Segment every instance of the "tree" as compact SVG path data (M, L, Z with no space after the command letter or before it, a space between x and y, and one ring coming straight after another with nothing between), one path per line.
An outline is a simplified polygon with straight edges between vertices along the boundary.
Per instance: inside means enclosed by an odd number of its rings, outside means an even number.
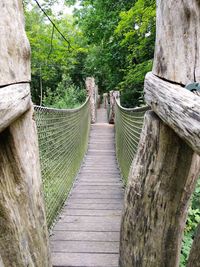
M121 19L115 31L116 34L122 38L120 45L128 51L126 58L126 62L125 66L123 70L123 80L119 83L118 87L122 92L121 102L123 106L129 107L133 106L140 105L143 90L144 78L146 73L151 70L152 66L152 61L154 53L155 37L155 28L156 6L155 0L139 0L135 2L132 8L119 14Z
M87 53L87 49L84 37L82 33L73 23L73 18L70 16L61 16L60 18L56 19L51 12L47 10L48 14L51 14L51 18L62 33L69 41L70 47L58 32L53 27L44 14L38 8L35 4L31 9L26 9L26 31L31 45L32 53L32 77L31 90L34 103L40 104L42 99L49 94L55 94L59 83L61 82L64 75L70 76L77 91L84 87L84 74L82 64L83 66ZM49 4L48 0L46 4Z

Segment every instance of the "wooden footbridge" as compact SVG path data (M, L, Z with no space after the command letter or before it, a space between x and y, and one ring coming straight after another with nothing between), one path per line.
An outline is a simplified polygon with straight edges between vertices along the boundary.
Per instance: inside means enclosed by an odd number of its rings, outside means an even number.
M200 5L198 0L157 0L157 29L154 62L152 71L146 75L144 84L145 100L150 110L145 108L127 109L122 107L114 92L110 92L110 106L108 105L109 122L114 122L115 126L107 124L105 108L97 109L97 90L93 78L86 81L88 97L85 103L79 108L68 110L51 109L33 105L31 101L30 86L31 75L30 62L30 48L24 28L22 0L0 0L1 16L0 61L0 267L74 267L117 267L119 262L119 267L179 267L181 244L190 200L200 173L200 97L192 93L200 89L200 26ZM187 267L200 267L200 224L194 235L194 239L188 259ZM143 22L137 25L142 28ZM126 187L125 194L122 187Z
M89 145L87 153L79 173L71 192L59 219L55 226L51 237L52 259L54 266L77 266L114 267L118 267L119 249L119 237L121 214L123 199L123 193L122 182L115 155L114 136L114 126L107 123L107 113L106 109L102 108L97 110L97 122L91 126L91 131L89 141Z

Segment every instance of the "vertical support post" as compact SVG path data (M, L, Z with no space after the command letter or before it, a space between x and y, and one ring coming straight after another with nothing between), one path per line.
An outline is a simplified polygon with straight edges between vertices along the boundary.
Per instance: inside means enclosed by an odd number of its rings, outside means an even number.
M108 93L104 93L103 96L103 101L104 109L107 109L108 99Z
M182 236L187 213L188 203L198 177L200 172L200 159L186 143L182 140L152 112L147 112L144 120L144 124L137 154L132 164L129 176L129 180L126 191L124 209L121 229L120 252L120 267L128 267L137 266L144 267L179 266L179 257L181 246Z
M200 172L200 159L186 143L174 133L172 129L164 124L154 113L148 113L145 119L140 144L129 175L129 181L126 192L124 210L121 229L120 254L120 267L133 267L131 266L150 267L178 267L182 238L187 212L189 200L194 189L195 184ZM175 1L171 0L157 0L157 15L156 46L154 60L153 72L156 76L173 84L176 83L184 85L191 82L199 81L200 77L200 63L199 42L198 38L200 31L199 23L200 15L200 6L198 1L194 0L189 1L185 0L179 0ZM170 108L167 110L168 116L173 116ZM178 109L184 112L184 110L176 104ZM198 248L197 243L193 246ZM160 107L164 109L161 102ZM146 78L146 85L149 82Z
M87 93L90 98L90 102L91 118L91 123L95 123L96 121L96 103L98 94L98 92L96 96L96 93L98 88L95 84L95 79L92 77L87 77L86 80L86 87Z
M109 92L110 98L110 107L109 122L110 124L114 124L115 116L115 103L116 99L119 99L120 93L119 95L119 91L111 91Z
M6 125L0 133L0 265L4 267L26 266L47 267L51 267L47 226L46 222L41 179L37 138L36 127L33 115L33 106L30 100L30 47L25 33L24 26L23 8L21 0L0 0L1 17L0 24L1 33L0 46L0 56L1 60L0 71L0 90L4 90L5 97L0 101L0 123ZM9 121L10 125L4 122L6 119L6 114L4 115L5 102L9 102L9 113L13 116ZM25 96L21 99L22 105L16 105L16 96L20 91ZM23 101L29 99L29 104L23 105ZM9 95L12 89L12 96ZM23 112L21 112L22 106L23 106Z

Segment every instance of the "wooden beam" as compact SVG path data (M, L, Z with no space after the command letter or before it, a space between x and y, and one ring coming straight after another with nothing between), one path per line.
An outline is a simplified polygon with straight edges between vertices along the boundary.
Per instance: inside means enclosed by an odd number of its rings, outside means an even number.
M200 172L200 157L194 153L192 149L165 124L151 111L146 114L138 150L131 167L125 197L124 209L122 219L120 247L120 267L131 267L135 266L144 267L179 266L179 258L181 247L182 236L187 213L188 204L192 193Z
M24 83L26 84L21 84L11 85L6 87L0 88L0 132L2 131L18 118L31 107L30 86L28 83Z
M169 126L182 138L184 139L187 143L194 151L200 155L200 97L194 94L182 87L165 81L161 79L154 75L151 72L146 75L144 88L145 92L145 99L147 103L158 116Z

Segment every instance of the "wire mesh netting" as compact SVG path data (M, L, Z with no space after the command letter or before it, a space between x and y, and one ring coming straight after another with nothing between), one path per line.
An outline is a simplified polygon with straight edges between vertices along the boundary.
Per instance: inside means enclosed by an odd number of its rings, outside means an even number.
M118 162L125 185L126 185L131 165L138 146L139 141L142 128L143 124L144 116L145 112L150 108L148 107L144 107L131 109L123 108L120 104L116 98L115 111L115 127L116 149L116 153Z
M34 107L35 111L35 117L37 126L38 134L40 156L40 160L44 194L48 227L50 228L63 205L69 193L75 178L78 172L87 148L90 125L90 120L89 99L87 99L85 103L80 108L65 110L53 109L37 106Z

